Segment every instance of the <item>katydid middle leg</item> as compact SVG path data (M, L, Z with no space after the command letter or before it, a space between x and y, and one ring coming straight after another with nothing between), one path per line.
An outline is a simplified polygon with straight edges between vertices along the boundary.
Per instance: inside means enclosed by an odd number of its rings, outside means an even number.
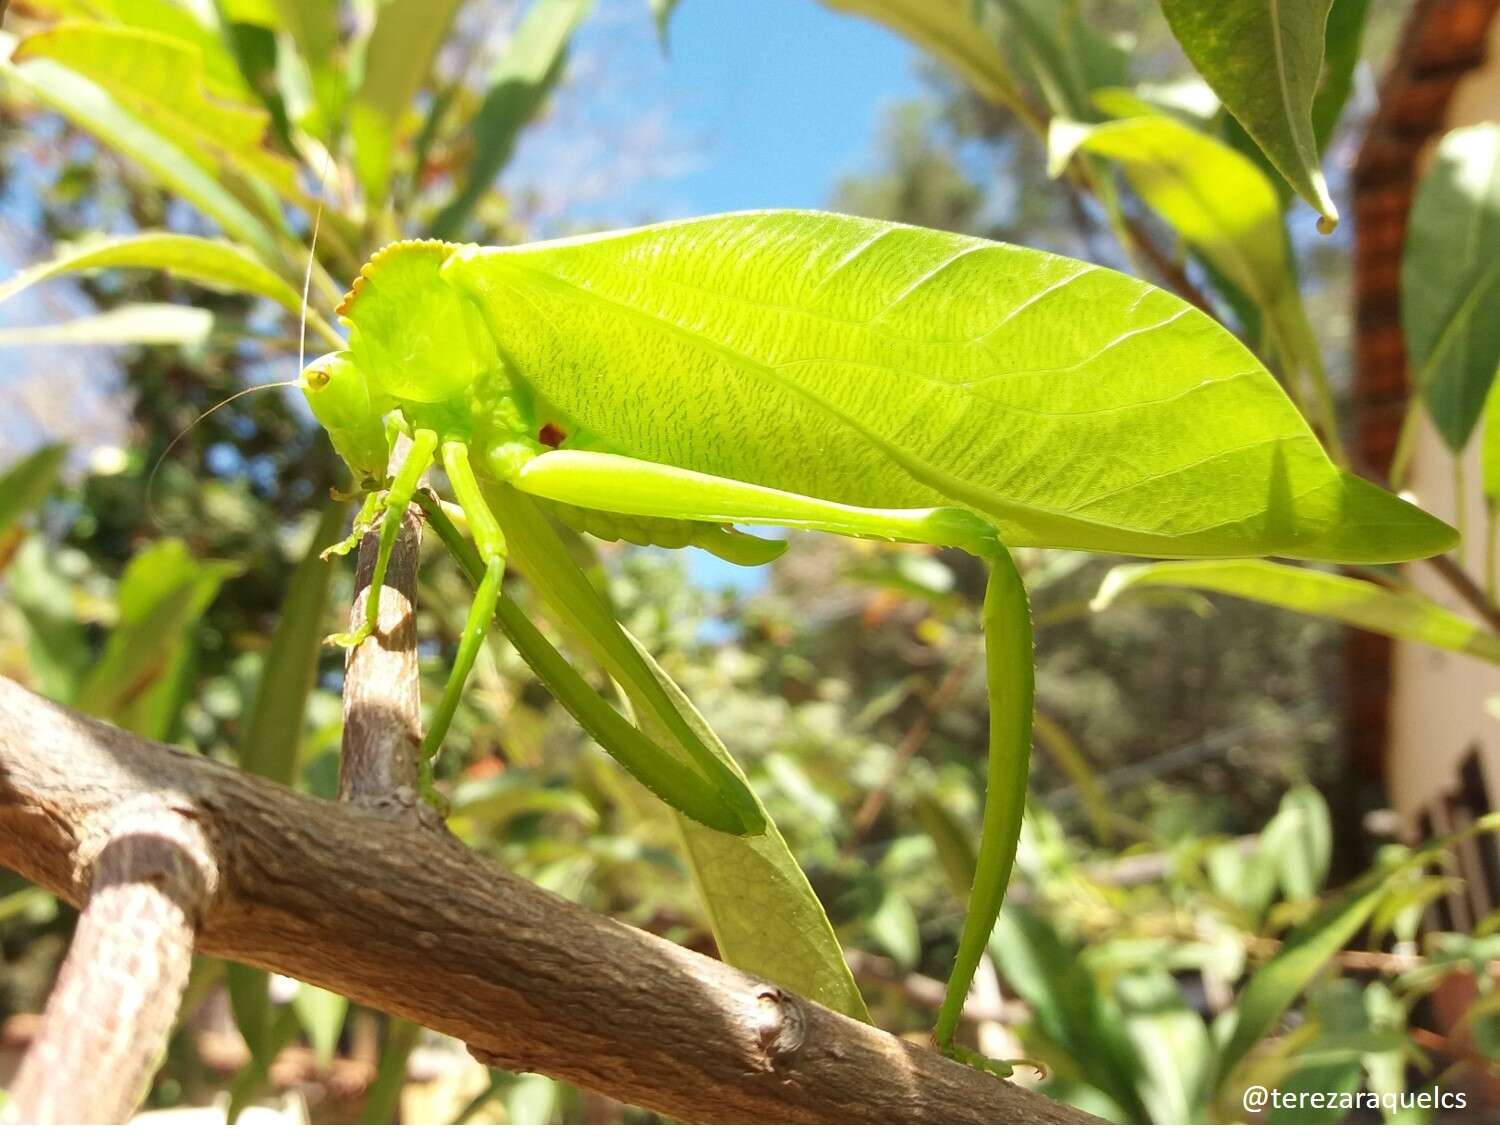
M424 758L431 758L438 751L451 723L465 685L494 616L503 577L507 550L505 537L498 521L484 499L470 464L467 444L456 439L447 439L441 445L441 460L454 494L465 515L472 536L485 567L468 613L455 658L441 700L423 741L422 751Z

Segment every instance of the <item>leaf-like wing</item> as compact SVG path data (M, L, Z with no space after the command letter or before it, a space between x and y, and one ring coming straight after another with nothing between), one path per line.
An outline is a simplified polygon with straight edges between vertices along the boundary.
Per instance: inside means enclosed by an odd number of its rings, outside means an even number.
M1428 555L1452 544L1453 532L1438 520L1334 466L1302 418L1252 353L1203 313L1162 290L1106 269L1050 254L946 233L816 212L783 211L715 216L586 238L499 249L467 247L449 257L443 274L475 299L517 379L609 447L631 456L835 501L881 508L962 505L994 519L1007 543L1167 556L1284 555L1349 562L1392 561Z

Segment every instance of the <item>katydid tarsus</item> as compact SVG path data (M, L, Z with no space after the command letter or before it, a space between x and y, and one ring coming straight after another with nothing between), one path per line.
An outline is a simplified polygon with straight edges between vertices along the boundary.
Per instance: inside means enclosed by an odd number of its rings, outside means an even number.
M1025 591L1007 545L1056 546L1163 556L1288 555L1343 561L1404 559L1445 548L1452 535L1439 521L1333 467L1304 422L1255 358L1208 318L1162 291L1090 265L968 238L829 214L778 212L702 219L589 238L501 249L413 240L386 247L368 263L340 308L349 345L308 365L300 378L311 408L367 496L355 532L379 528L380 546L365 624L339 641L355 645L374 628L381 582L398 523L429 466L440 466L474 543L463 559L477 586L452 669L422 749L437 753L486 631L495 620L582 723L652 791L693 820L735 834L764 825L756 801L666 705L660 712L689 761L670 757L576 678L501 592L510 543L535 563L536 504L575 529L645 543L698 546L741 564L770 560L785 546L732 528L747 523L949 547L983 558L991 574L983 611L990 691L989 793L975 884L937 1036L947 1046L1006 889L1022 822L1032 714L1031 626ZM1155 433L1161 454L1138 446L1124 462L1121 438ZM386 474L394 433L412 440L398 473ZM440 512L428 512L451 543L457 536Z

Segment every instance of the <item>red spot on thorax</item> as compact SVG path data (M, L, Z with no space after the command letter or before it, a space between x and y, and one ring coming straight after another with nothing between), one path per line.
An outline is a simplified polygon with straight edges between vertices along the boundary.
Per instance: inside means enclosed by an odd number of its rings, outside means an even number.
M551 448L557 448L567 437L566 433L560 426L549 422L544 425L539 432L538 437L539 442Z

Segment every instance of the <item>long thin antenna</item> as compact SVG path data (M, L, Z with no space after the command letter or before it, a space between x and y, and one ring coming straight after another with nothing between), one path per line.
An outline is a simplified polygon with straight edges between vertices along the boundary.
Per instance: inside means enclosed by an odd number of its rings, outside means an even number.
M267 382L244 389L228 396L196 417L193 421L174 436L152 467L146 488L146 501L148 514L157 528L164 528L163 521L155 511L152 497L155 480L161 467L172 451L183 438L206 419L227 405L245 396L269 389L301 386L300 373L299 379Z
M311 277L314 269L316 248L324 206L328 173L331 160L331 152L325 151L319 186L317 205L314 216L302 291L299 336L299 362L298 371L299 377L306 366L306 337Z

